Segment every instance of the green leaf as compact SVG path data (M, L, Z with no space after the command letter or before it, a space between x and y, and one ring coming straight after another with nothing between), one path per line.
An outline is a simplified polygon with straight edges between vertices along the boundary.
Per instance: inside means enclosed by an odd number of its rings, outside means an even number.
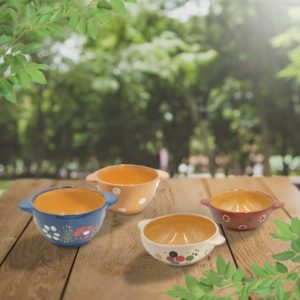
M137 1L135 0L125 0L125 2L132 3L137 3Z
M25 54L29 54L37 51L41 49L42 47L43 49L43 44L37 43L30 43L32 44L25 45L23 48L22 52Z
M12 39L12 37L11 36L3 35L1 36L0 37L0 46L6 44L8 44Z
M286 281L293 281L297 279L298 277L298 273L295 272L293 273L288 274L287 278L286 276Z
M227 279L231 278L235 272L236 269L235 268L233 264L234 263L228 262L225 270L224 277Z
M277 233L270 233L271 236L275 239L283 241L288 241L292 240L294 236L287 236L289 237L281 235Z
M1 80L0 81L0 94L1 94L9 101L13 103L16 102L16 96L14 92L12 84L7 80L3 80L5 79Z
M77 27L79 32L83 34L86 32L86 25L87 25L84 18L80 18L79 22Z
M176 298L181 298L181 293L177 291L173 290L169 290L171 291L167 291L166 294L171 297Z
M283 264L279 262L276 262L276 270L280 273L286 273L288 272L288 268Z
M297 256L291 259L293 262L300 263L300 255Z
M286 292L285 295L284 300L289 300L291 297L291 292L289 291L290 292Z
M292 232L296 234L300 237L300 220L298 218L294 217L291 220L291 228Z
M114 11L118 14L122 15L126 15L127 13L126 8L122 0L111 0L111 5Z
M276 260L283 261L288 260L294 257L295 256L295 252L291 251L288 251L284 252L277 254L271 256Z
M112 6L108 1L104 0L100 0L100 2L99 0L97 6L99 9L103 9L112 10Z
M235 273L232 278L233 282L239 282L243 279L244 275L244 273L243 269L238 268L236 272Z
M186 286L189 291L194 295L199 297L203 295L204 293L204 292L201 288L197 279L190 275L187 275L185 278Z
M88 24L87 29L89 35L94 39L96 39L98 32L98 30L94 22L90 20L89 22L88 20Z
M275 222L276 226L281 234L284 236L288 237L289 236L293 236L293 234L290 228L290 225L280 220L276 220Z
M218 256L217 258L216 265L217 269L217 273L220 275L223 275L226 269L226 264L224 259L222 258L224 257Z
M292 250L296 252L300 252L300 241L299 239L297 240L293 240L291 244L292 248Z
M4 62L0 64L0 75L4 74L4 73L8 67L9 65L6 63Z
M78 16L74 16L70 17L69 22L69 26L70 24L71 28L76 29L80 20L80 17Z
M276 299L279 300L283 300L285 295L285 291L283 285L279 285L276 289Z
M267 295L272 293L272 288L263 288L261 289L257 289L256 292L257 295Z
M47 83L47 81L44 75L40 70L36 69L26 69L26 73L30 76L31 80L38 83L45 84Z
M271 275L276 275L277 271L276 273L276 268L268 263L269 262L265 262L264 264L264 268L265 272Z
M295 294L298 300L299 298L300 300L300 281L297 282L294 292L295 290Z
M198 283L201 289L206 293L207 293L213 290L213 286L203 283L205 282L199 281Z
M260 267L257 265L251 265L250 268L253 274L254 274L258 277L262 277L266 276L266 272Z
M26 88L30 88L31 84L30 78L28 74L24 71L20 71L17 76L18 76L19 82L20 84Z

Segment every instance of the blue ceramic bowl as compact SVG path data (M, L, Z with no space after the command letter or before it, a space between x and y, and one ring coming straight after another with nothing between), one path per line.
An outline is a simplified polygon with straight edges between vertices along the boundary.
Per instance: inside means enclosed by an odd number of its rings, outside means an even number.
M44 193L59 189L71 189L77 187L67 186L62 187L49 188L34 195L30 198L19 202L19 208L23 211L32 214L35 223L42 234L51 242L59 246L68 247L77 247L91 240L101 227L108 207L116 203L117 199L114 195L105 192L91 191L93 192L101 194L105 200L103 206L97 208L97 209L80 214L66 215L61 215L46 213L35 208L33 204L37 197Z

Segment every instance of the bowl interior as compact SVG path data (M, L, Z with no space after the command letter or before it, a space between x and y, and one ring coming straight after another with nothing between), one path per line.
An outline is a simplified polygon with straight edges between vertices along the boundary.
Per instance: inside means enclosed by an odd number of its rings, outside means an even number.
M216 227L214 223L208 219L200 216L185 214L178 215L173 215L160 218L152 221L145 226L144 230L144 234L148 239L152 241L160 244L171 245L183 245L195 243L199 243L204 241L211 237L216 231Z
M86 213L92 211L101 207L104 205L105 201L104 197L100 194L94 191L78 188L63 188L49 191L41 194L34 200L33 205L37 210L47 213L51 214L64 215L73 215Z
M212 206L219 209L230 212L254 212L264 210L272 206L273 202L272 198L268 195L260 192L252 191L236 190L238 191L231 191L225 192L219 195L212 197L211 202Z
M153 180L159 176L156 171L146 167L141 166L129 165L118 165L109 167L103 169L98 172L97 177L103 182L110 183L108 184L125 185L140 184L148 182Z

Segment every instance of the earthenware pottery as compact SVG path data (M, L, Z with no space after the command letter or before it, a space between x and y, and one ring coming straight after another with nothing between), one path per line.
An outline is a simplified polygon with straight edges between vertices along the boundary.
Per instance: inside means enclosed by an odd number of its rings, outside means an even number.
M246 190L238 190L224 192L209 199L205 199L201 200L201 203L208 206L215 220L223 226L229 229L241 231L251 230L256 228L265 222L271 214L273 210L283 207L285 203L274 201L272 197L262 192Z
M212 220L205 216L194 214L173 214L151 219L142 220L138 224L141 234L141 239L144 246L148 253L156 259L173 266L183 266L195 263L202 259L212 251L215 247L224 243L225 239L220 233L217 224Z
M68 186L63 187L49 188L34 195L30 198L19 203L19 208L24 211L33 215L33 219L40 232L52 243L60 246L69 247L77 247L91 240L100 228L105 217L107 207L114 204L117 200L115 196L111 194L103 192L102 193L87 189Z
M87 176L86 180L90 182L95 182L97 185L99 190L112 193L117 196L118 202L114 205L110 207L111 211L127 215L140 213L150 202L153 198L159 185L161 179L167 179L170 175L166 172L143 166L127 164L123 164L121 165L116 165L103 168Z

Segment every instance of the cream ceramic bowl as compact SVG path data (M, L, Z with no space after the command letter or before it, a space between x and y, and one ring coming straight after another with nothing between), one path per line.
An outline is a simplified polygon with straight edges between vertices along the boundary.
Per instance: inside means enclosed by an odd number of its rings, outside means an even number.
M159 260L173 266L183 266L192 264L197 262L209 254L216 246L221 245L225 242L225 238L220 233L217 224L212 220L205 216L194 214L173 214L151 219L142 220L138 224L138 228L140 229L142 242L145 248L150 255Z
M168 173L164 171L153 169L149 167L129 164L109 166L94 172L86 177L87 181L96 183L100 191L114 194L118 199L117 203L109 208L111 211L127 215L135 214L139 213L150 203L154 196L161 180L169 177Z

